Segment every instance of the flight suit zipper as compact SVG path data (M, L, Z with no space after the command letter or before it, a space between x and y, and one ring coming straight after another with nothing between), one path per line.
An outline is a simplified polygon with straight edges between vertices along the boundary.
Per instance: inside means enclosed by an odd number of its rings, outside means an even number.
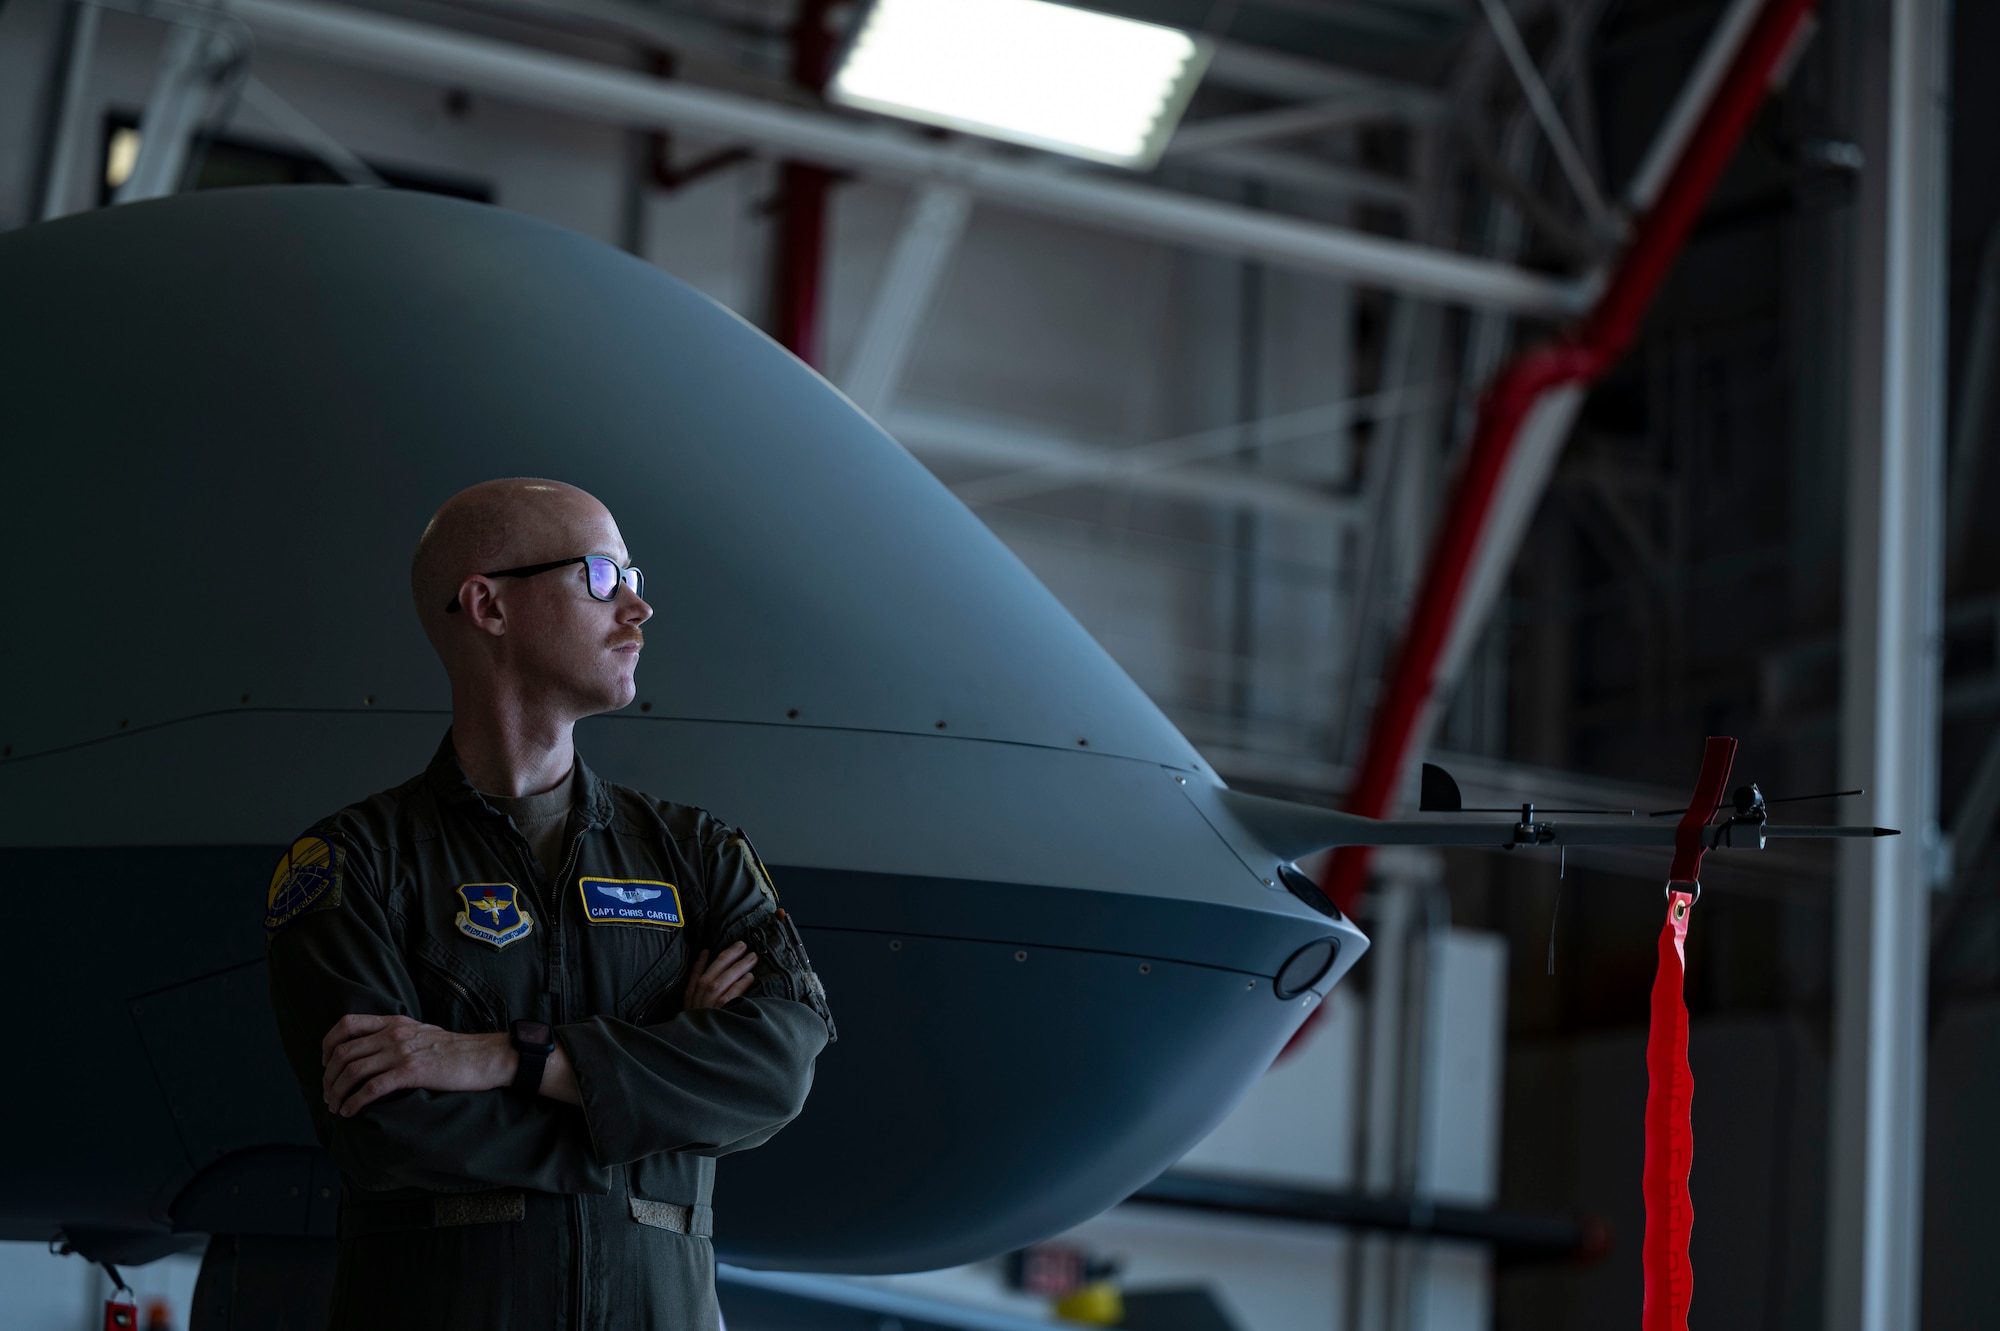
M547 987L555 1024L564 1024L568 1018L568 988L563 944L568 932L560 922L566 896L564 888L579 858L582 841L587 831L586 827L579 829L572 838L561 868L548 886L546 912L551 917L547 951ZM582 1198L572 1194L567 1200L573 1238L571 1281L571 1326L581 1331L586 1327L588 1253L589 1237Z
M564 941L568 932L559 922L566 894L563 888L577 862L586 829L580 829L572 839L562 867L549 887L545 909L550 917L550 933L547 954L547 985L556 1025L568 1020L566 968L564 962Z
M564 943L568 932L561 921L566 893L563 889L580 856L581 844L589 828L587 821L571 838L562 867L552 880L546 877L540 863L518 830L509 825L514 850L528 873L528 879L540 886L546 950L545 987L553 1026L567 1023L569 1016ZM589 1242L585 1211L581 1198L573 1194L565 1198L570 1219L572 1240L569 1325L577 1331L586 1329L588 1252Z
M589 1240L584 1209L581 1198L573 1194L567 1198L574 1238L573 1250L571 1326L580 1331L586 1329L588 1249Z
M561 922L563 899L561 886L578 860L582 839L588 827L582 828L572 837L562 867L552 881L546 874L532 848L510 821L506 831L512 838L510 846L525 874L525 880L535 886L545 940L544 990L550 1005L549 1017L553 1024L562 1024L568 1019L563 947L565 931Z

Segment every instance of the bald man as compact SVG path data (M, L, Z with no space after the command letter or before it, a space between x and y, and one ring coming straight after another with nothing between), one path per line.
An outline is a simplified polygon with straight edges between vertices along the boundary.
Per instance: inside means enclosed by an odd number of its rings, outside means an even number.
M480 484L448 500L421 535L411 572L416 611L452 682L453 723L426 772L351 806L310 828L276 867L266 899L269 978L282 1036L320 1135L343 1173L332 1328L478 1328L715 1328L718 1323L709 1222L715 1156L761 1144L801 1110L819 1051L834 1035L824 991L761 863L743 835L705 813L598 780L573 751L575 721L629 705L650 608L612 514L586 492L552 481L514 479Z

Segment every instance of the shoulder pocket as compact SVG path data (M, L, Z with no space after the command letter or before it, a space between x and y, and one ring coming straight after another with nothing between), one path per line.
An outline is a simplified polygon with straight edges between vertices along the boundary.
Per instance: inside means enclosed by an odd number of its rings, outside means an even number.
M719 949L740 938L760 957L760 974L767 963L771 970L753 991L809 1005L826 1024L829 1043L837 1042L837 1032L824 986L813 967L798 931L785 908L749 915L725 932L716 944Z

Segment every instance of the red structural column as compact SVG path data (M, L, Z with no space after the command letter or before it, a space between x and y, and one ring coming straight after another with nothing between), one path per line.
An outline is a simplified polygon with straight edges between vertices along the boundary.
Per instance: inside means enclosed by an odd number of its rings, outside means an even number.
M827 202L833 177L825 168L788 160L781 167L773 292L772 331L778 342L807 363L821 369L819 338L819 306L823 280ZM800 0L792 31L792 80L800 87L820 94L831 76L834 40L827 21L832 0Z

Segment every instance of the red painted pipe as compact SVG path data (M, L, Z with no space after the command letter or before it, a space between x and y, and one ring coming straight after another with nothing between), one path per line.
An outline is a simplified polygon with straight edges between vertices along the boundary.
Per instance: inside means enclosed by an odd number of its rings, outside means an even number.
M820 369L819 306L823 282L827 201L833 177L827 170L803 162L784 162L779 185L779 224L773 294L773 337L806 363ZM792 81L802 88L820 94L831 76L835 42L827 21L833 0L801 0L792 31Z
M809 365L822 369L819 342L819 304L823 281L826 204L831 176L822 168L788 160L782 165L779 186L781 203L772 334L778 342Z
M1752 27L1653 207L1646 213L1610 282L1591 314L1553 343L1526 352L1503 369L1482 400L1466 461L1439 527L1411 615L1373 716L1368 742L1347 798L1348 811L1375 818L1388 814L1427 705L1435 690L1437 669L1519 430L1543 394L1567 384L1591 384L1615 363L1630 346L1641 319L1762 102L1775 71L1816 0L1771 0ZM1335 852L1321 882L1341 910L1351 912L1365 887L1370 848L1345 847Z

